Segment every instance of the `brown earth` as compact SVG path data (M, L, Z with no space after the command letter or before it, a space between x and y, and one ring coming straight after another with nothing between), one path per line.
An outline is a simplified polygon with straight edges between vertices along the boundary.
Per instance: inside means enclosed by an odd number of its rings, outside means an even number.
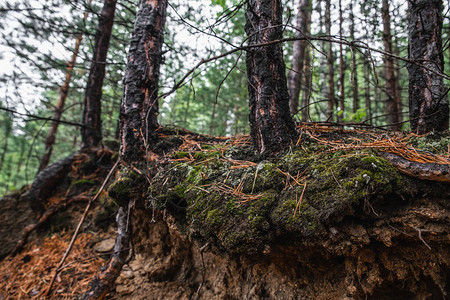
M235 226L234 230L224 223L211 225L192 212L187 213L184 200L176 203L182 206L157 207L149 205L149 192L144 179L133 184L132 200L135 204L129 216L132 238L130 255L107 298L116 299L396 299L446 299L450 294L450 184L415 179L397 173L389 177L402 182L402 192L395 193L396 187L382 193L363 194L362 200L339 208L341 215L321 216L316 232L303 231L296 227L294 210L286 210L287 217L283 220L267 214L264 226L249 235L245 209L250 209L253 202L238 204L239 215L226 215ZM0 255L0 299L39 298L46 287L53 270L66 248L84 207L85 203L76 203L59 213L45 226L32 235L25 249L15 257L5 256L13 249L22 229L35 220L35 215L17 194L0 199ZM116 236L113 215L118 199L113 199L105 193L90 212L73 253L67 262L69 269L59 275L52 298L59 299L73 299L82 297L93 277L107 261L108 255L95 251L104 241ZM93 157L85 164L91 167L80 173L84 166L79 166L69 174L70 180L65 182L72 195L94 195L112 162L105 160L101 166L94 167L98 157ZM309 179L304 205L313 203L308 192L322 193L326 185L337 181L335 199L339 200L338 187L345 184L337 169L328 174L324 171L316 174L325 186L314 185L314 174ZM160 182L152 181L162 195L173 184L180 184L182 177L165 180L163 176ZM197 163L193 157L207 151L204 140L188 143L199 148L193 152L188 149L193 169ZM289 190L285 187L275 199L270 209L280 209ZM176 163L181 160L173 153L163 161L161 172L173 168L171 160ZM242 234L237 244L229 245L224 242L228 233ZM235 163L244 159L249 151L245 150L228 159ZM325 194L324 199L334 199L332 194ZM334 202L326 203L328 209L333 209ZM371 175L374 179L378 173L374 170ZM189 141L181 139L182 147ZM180 138L170 137L180 144ZM351 176L348 170L341 175ZM223 202L231 200L223 195ZM75 186L71 183L84 179ZM242 165L238 165L235 170L241 170ZM116 182L122 176L117 173Z

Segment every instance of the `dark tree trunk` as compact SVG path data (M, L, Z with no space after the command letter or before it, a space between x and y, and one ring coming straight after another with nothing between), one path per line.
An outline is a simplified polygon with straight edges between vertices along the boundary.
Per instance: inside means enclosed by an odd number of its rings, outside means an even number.
M393 58L389 56L384 56L384 66L386 81L386 89L385 91L387 96L386 105L386 109L388 116L388 124L390 125L390 129L394 130L398 130L401 128L401 124L399 124L399 115L398 106L397 92L398 86L397 80L395 74L394 62ZM390 23L389 4L388 0L383 0L382 3L383 34L383 38L384 48L385 52L392 54L392 39Z
M407 66L409 74L409 101L411 130L419 134L433 131L446 131L449 127L449 106L447 97L444 90L443 79L438 73L442 73L444 68L441 30L442 32L442 18L443 4L441 0L418 0L414 1L408 1L409 5L409 23L408 27L409 49L409 58L415 63L409 63Z
M339 45L339 102L339 113L337 116L338 123L343 121L345 105L345 70L346 66L345 64L343 46L341 42ZM341 41L343 38L343 20L342 1L340 0L338 1L339 9L339 34Z
M299 98L300 92L303 86L303 74L305 58L305 50L308 44L307 40L297 40L293 42L293 47L292 68L289 73L288 81L289 95L290 96L289 105L291 114L296 114L298 111ZM296 28L295 37L302 37L308 34L308 25L310 21L309 15L310 7L310 0L299 0L298 9L296 19Z
M268 46L263 46L252 48L248 51L246 60L248 76L248 84L250 113L249 117L252 141L256 149L261 153L272 150L290 142L296 135L295 125L289 111L289 98L281 43ZM245 29L250 45L270 42L282 38L282 8L280 0L248 0L246 12L246 24Z
M95 147L99 145L102 139L101 124L101 102L103 81L105 76L106 61L114 19L116 4L116 0L105 0L101 13L99 17L99 22L95 38L94 52L87 84L86 88L83 118L83 122L84 126L81 130L82 142L82 148L86 148Z
M121 123L121 154L125 160L130 161L141 159L150 143L156 139L155 131L159 126L157 121L158 107L158 91L159 71L162 60L162 47L164 40L164 30L166 15L167 0L157 0L149 1L141 0L140 6L134 26L128 58L127 70L125 75L124 84L124 94L121 105L120 121Z
M366 119L370 120L369 121L369 124L373 125L371 102L371 88L370 81L371 63L369 58L365 56L361 56L363 57L364 69L364 81L366 82L365 87L365 97Z
M330 122L333 118L334 106L336 103L335 93L334 80L334 56L331 42L328 42L327 58L328 70L328 108L327 117ZM325 19L326 34L330 37L331 35L331 5L330 0L326 0Z
M359 102L359 101L358 78L356 60L356 55L357 53L356 48L353 48L352 51L353 52L352 57L352 74L353 96L353 113L356 113L360 107ZM353 9L353 4L354 3L350 2L349 10L350 16L350 37L353 42L355 39L355 23ZM366 84L369 85L369 83L367 80Z
M302 122L306 122L310 120L310 109L311 85L311 47L307 46L305 55L304 72L304 86L302 98ZM310 28L308 25L308 35L310 31ZM310 16L310 11L309 13L309 18Z

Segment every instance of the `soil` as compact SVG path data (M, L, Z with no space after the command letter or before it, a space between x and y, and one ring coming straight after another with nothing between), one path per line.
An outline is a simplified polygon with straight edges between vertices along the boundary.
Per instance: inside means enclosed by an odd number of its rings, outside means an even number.
M77 257L90 257L95 253L106 259L106 254L97 252L108 240L108 250L116 233L113 217L117 207L131 201L131 207L127 225L131 231L131 252L107 298L118 299L427 299L446 299L450 294L450 183L416 179L401 173L371 149L337 150L327 142L318 142L320 134L314 135L315 139L303 137L301 145L270 156L255 155L250 149L247 138L238 137L225 139L194 137L188 132L166 132L157 149L163 156L147 173L141 165L141 174L124 164L104 195L90 213L82 232L89 234L76 253ZM20 271L27 255L41 243L41 251L45 251L45 238L69 237L82 212L83 204L78 202L61 213L65 217L53 218L46 227L33 234L22 254L4 258L0 266L8 264ZM1 199L0 248L4 257L13 248L23 228L35 219L35 215L16 194ZM72 171L66 183L72 197L95 193L104 178L115 154L107 151L109 158L96 167L97 155L74 168L84 173ZM83 285L53 294L53 298L81 298L94 274L78 269L90 265L81 259L73 268L73 274L82 274L79 278ZM5 290L5 274L0 274L0 299L17 298L20 290ZM29 298L38 297L45 286L36 275L35 283L26 285ZM364 138L353 133L346 135L325 132L326 140ZM57 251L52 252L56 263L68 241ZM56 226L61 219L69 220L70 226ZM94 267L101 271L97 266L106 260L98 259ZM62 229L70 234L57 234ZM42 272L49 272L48 265Z

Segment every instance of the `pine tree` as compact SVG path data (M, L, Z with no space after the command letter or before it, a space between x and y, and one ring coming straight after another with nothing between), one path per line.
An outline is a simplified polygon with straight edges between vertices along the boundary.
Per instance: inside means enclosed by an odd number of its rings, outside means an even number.
M81 131L82 143L82 148L86 148L95 147L99 145L102 139L101 114L101 102L103 82L105 75L106 60L112 31L116 6L116 0L105 0L99 19L98 27L96 32L93 57L91 65L85 93L83 120L83 126Z
M442 41L442 19L443 5L442 0L418 0L414 1L409 1L409 24L408 28L409 50L409 59L413 61L407 64L409 75L409 102L411 130L419 134L426 133L432 131L446 131L449 127L449 103L444 88L442 74L444 67Z
M289 143L296 135L295 125L289 111L289 97L281 44L274 44L266 46L258 46L248 50L246 60L247 66L250 115L250 130L253 143L258 152L262 153ZM267 0L250 0L247 5L246 12L246 25L245 29L250 46L282 39L282 8L280 0L271 1Z
M121 105L120 125L121 151L121 156L127 161L132 161L139 160L145 153L150 142L156 139L156 130L159 126L157 121L158 109L158 85L160 70L160 66L162 62L162 47L164 40L164 29L166 16L167 0L147 1L141 0L140 8L137 14L130 45L127 69L124 81L124 94Z

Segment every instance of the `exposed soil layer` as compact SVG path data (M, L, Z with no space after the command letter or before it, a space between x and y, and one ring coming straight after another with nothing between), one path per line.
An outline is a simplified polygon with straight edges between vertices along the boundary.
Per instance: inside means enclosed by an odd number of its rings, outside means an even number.
M338 153L305 138L302 148L295 148L264 160L252 156L245 161L246 148L223 149L218 146L200 145L198 150L172 153L171 158L152 178L150 188L145 182L140 190L147 190L140 199L133 193L135 208L130 216L135 257L123 268L113 297L136 299L296 299L391 299L396 296L405 299L441 299L449 296L450 260L450 184L420 180L402 174L385 160L371 151L350 151ZM124 170L110 189L110 195L119 195L122 200L133 187L135 172Z
M74 262L68 261L74 274L79 274L78 284L64 272L60 274L62 279L52 297L82 297L94 275L89 260L97 256L96 267L111 249L115 232L113 219L117 208L130 204L125 226L131 230L131 244L123 252L132 249L109 297L116 299L380 299L444 299L450 295L450 184L414 178L400 172L374 150L365 146L336 150L335 140L340 139L347 146L366 137L354 132L348 134L331 132L301 137L301 143L274 155L261 156L252 151L246 137L222 138L195 136L189 132L172 132L165 130L161 135L154 161L140 165L123 165L93 208L82 228L84 246L76 250ZM55 263L59 261L85 204L76 202L60 211L32 236L23 252L14 257L7 257L0 264L17 269L14 276L19 281L31 269L35 270L33 283L27 278L27 288L20 290L21 283L6 284L7 274L0 274L0 299L22 295L38 296L47 285L40 278L50 277L53 265L32 267L41 260L33 259L33 249L39 248L44 251L49 238L62 247L39 255L50 255ZM59 201L95 194L116 157L113 152L106 149L79 156L60 185L43 203L46 208ZM21 231L35 216L18 194L2 198L0 210L0 254L4 256L13 249ZM444 154L449 142L448 135L429 141L424 138L414 140L415 145L422 144ZM100 250L107 239L109 249ZM69 280L70 286L59 288Z

